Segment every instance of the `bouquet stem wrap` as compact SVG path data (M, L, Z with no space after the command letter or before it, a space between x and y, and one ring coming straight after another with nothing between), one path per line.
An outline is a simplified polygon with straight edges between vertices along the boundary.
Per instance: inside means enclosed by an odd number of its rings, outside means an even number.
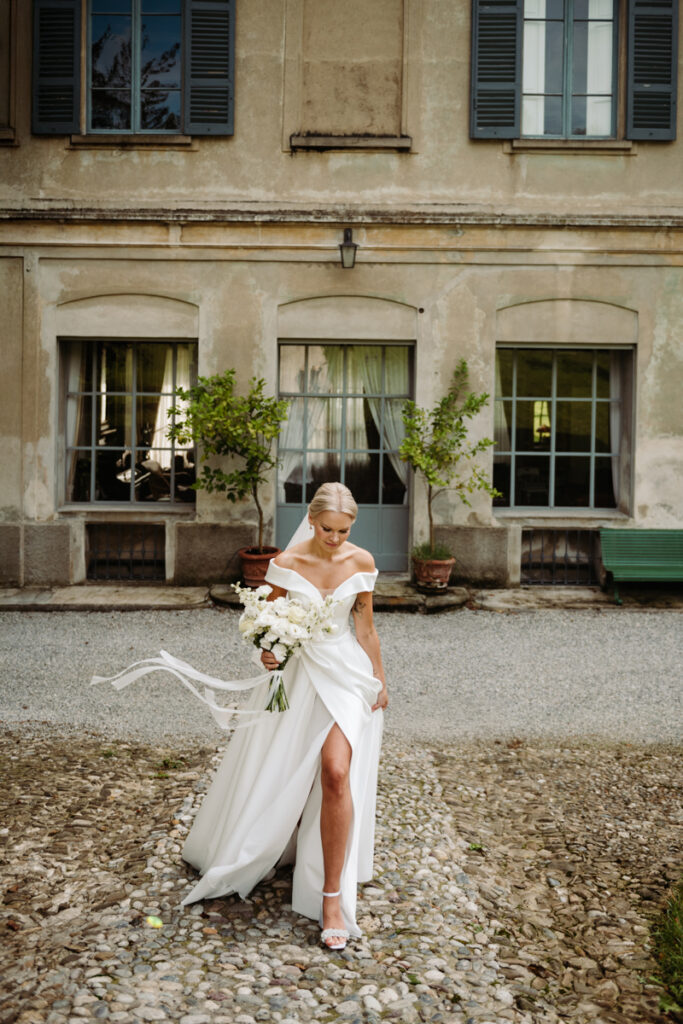
M283 681L283 674L281 669L270 672L270 687L266 709L269 712L277 711L282 712L289 709L289 703Z

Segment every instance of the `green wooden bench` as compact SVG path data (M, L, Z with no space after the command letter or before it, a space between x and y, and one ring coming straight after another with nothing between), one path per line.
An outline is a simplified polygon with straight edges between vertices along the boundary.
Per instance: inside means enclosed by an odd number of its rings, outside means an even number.
M683 581L683 530L670 529L606 528L600 530L602 561L604 568L611 574L614 584L615 602L622 604L618 591L618 581L674 582Z

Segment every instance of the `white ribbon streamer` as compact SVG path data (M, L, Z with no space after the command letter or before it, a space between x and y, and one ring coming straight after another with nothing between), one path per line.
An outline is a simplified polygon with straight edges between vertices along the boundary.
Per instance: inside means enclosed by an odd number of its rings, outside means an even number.
M162 650L159 656L138 661L112 677L92 676L91 685L108 682L119 691L144 676L157 671L165 671L174 676L202 702L209 707L218 725L223 729L227 729L234 724L234 717L241 716L245 719L235 727L252 725L271 718L273 714L285 713L254 709L243 709L223 707L217 704L215 700L214 690L229 691L248 691L266 682L272 683L273 673L268 672L245 680L225 681L205 674ZM203 694L192 684L191 679L205 685Z

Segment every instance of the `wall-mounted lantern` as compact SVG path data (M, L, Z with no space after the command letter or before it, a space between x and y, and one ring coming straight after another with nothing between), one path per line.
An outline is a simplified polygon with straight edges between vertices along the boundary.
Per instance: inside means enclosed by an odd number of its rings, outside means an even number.
M341 266L345 269L352 269L355 264L356 252L358 245L352 241L352 228L344 228L344 241L339 245L341 260Z

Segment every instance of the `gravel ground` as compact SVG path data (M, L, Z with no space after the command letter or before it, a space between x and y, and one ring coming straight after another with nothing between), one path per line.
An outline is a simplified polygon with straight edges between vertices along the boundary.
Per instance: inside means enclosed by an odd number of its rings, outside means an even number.
M444 742L501 738L557 739L572 738L649 743L678 743L683 735L683 635L680 615L675 612L534 611L503 614L465 610L434 616L382 613L377 616L391 698L386 724L388 737ZM255 673L249 650L238 640L236 610L201 609L189 611L79 613L0 613L0 696L5 724L30 721L97 729L108 736L148 741L217 740L222 735L207 711L171 677L149 677L121 693L105 685L90 687L91 674L112 675L134 661L154 655L163 648L205 672L225 678L245 678Z
M365 934L339 955L319 949L317 927L291 911L289 870L281 868L241 902L235 895L181 909L180 898L195 880L179 851L226 740L205 709L172 678L151 677L122 692L88 683L92 674L113 674L133 661L166 649L209 673L235 678L254 674L249 651L237 640L236 612L204 609L180 612L0 613L0 696L4 726L0 730L0 1024L79 1024L84 1020L129 1024L255 1024L259 1022L351 1024L664 1024L649 934L681 863L681 619L675 612L528 611L502 614L467 610L434 616L378 614L392 698L379 782L374 880L359 892L359 921Z

